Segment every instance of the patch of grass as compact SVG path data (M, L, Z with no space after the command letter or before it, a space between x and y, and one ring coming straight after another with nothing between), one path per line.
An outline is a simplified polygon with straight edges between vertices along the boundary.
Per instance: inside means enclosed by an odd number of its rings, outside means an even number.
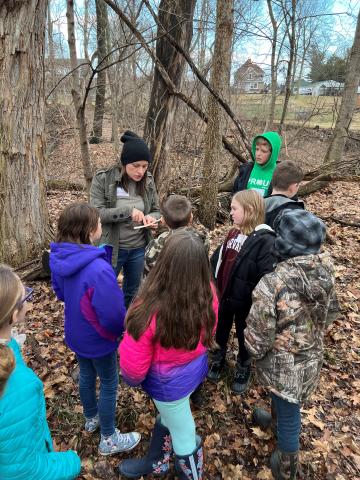
M317 125L322 128L329 128L333 126L341 103L341 97L300 95L290 97L286 121L287 124L301 125L308 118L307 126L312 127ZM260 118L265 118L269 107L270 99L270 94L233 94L231 98L232 105L237 114L247 120L256 120ZM275 110L275 121L280 121L284 99L284 95L278 95L276 99ZM360 129L360 112L356 112L353 117L351 127L354 131Z

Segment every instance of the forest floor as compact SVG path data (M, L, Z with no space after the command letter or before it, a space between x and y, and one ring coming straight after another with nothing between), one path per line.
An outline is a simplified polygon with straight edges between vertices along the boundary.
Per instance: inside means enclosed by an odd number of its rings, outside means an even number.
M340 224L332 218L359 222L360 184L338 182L306 198L306 207L324 219L328 226L331 241L325 244L325 249L331 252L336 265L337 289L341 305L341 316L329 327L325 344L325 360L319 386L311 401L302 408L303 423L301 437L300 478L315 480L331 480L360 479L360 380L359 376L360 354L360 229ZM99 434L88 434L83 431L83 419L77 385L72 374L76 366L74 355L63 343L63 305L56 300L49 281L38 281L31 285L35 291L33 307L26 327L27 339L25 353L28 363L42 379L47 403L48 419L57 448L77 450L82 459L83 467L80 480L117 479L116 465L130 454L121 454L105 459L97 454ZM229 371L217 385L206 382L204 390L207 401L202 409L193 408L198 433L203 439L206 463L206 478L212 480L229 479L272 479L268 465L269 457L276 443L270 432L264 432L252 424L251 413L254 405L268 405L267 393L254 382L246 395L236 396L230 391L231 377L236 355L236 345L232 343L233 351L228 355ZM139 430L143 436L141 443L131 454L140 456L146 452L150 432L154 421L155 411L152 403L140 389L130 388L121 382L117 408L117 424L122 431ZM61 208L71 202L84 199L84 194L80 192L49 191L47 196L51 220L55 221ZM220 225L210 234L212 249L223 239L229 225ZM165 478L172 479L176 476L173 471Z
M332 253L336 266L337 290L341 305L341 315L329 328L326 338L325 360L319 387L309 403L302 408L303 427L301 435L300 478L312 480L360 480L360 266L360 229L338 223L335 219L360 222L360 184L337 182L305 198L306 207L326 221L330 237L324 248ZM27 339L25 350L27 361L44 382L48 419L56 446L59 450L76 449L81 457L83 466L80 480L117 479L116 465L130 454L104 458L98 455L99 434L86 434L83 429L84 424L76 379L76 363L74 355L66 346L63 339L63 305L56 300L49 281L38 281L31 284L35 291L33 307L26 327ZM204 408L193 408L197 429L205 446L206 478L210 480L242 480L270 479L269 456L276 444L271 432L263 432L252 424L251 413L255 405L265 406L269 403L265 391L254 382L246 395L236 396L229 390L236 356L236 345L233 340L228 358L229 368L223 379L216 385L206 382L204 390L206 400ZM78 143L73 137L72 114L65 111L48 119L48 142L50 153L47 171L48 180L63 180L81 183L83 178ZM146 452L150 432L154 422L155 412L153 404L140 389L130 388L121 382L117 407L117 425L123 431L137 430L142 433L142 441L130 455L141 455ZM281 158L292 159L309 171L317 167L324 155L331 131L318 129L293 129L289 126L283 136L284 140ZM174 192L181 188L189 189L200 181L202 161L201 142L194 141L195 134L191 137L183 132L173 144L171 155ZM60 211L69 203L86 199L83 191L65 191L48 191L47 198L51 221L55 225ZM91 156L96 169L113 164L117 156L110 141L110 124L106 121L104 132L107 141L98 145L91 145ZM210 235L212 250L222 241L229 227L227 224L218 226ZM223 154L221 171L224 175L230 164L228 154ZM351 154L358 149L356 140L348 142L348 150ZM257 133L257 125L246 125L250 135ZM176 478L173 469L166 479Z

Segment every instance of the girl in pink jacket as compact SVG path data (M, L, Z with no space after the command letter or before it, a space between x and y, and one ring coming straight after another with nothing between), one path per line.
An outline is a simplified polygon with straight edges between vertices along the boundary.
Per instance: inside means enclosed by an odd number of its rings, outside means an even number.
M208 258L202 241L190 231L177 231L167 240L154 267L146 279L138 296L129 309L126 321L126 332L120 347L120 366L124 380L132 386L141 385L153 400L160 414L157 418L152 434L149 450L145 458L137 459L129 459L122 462L119 467L121 475L128 478L137 478L147 474L166 474L169 468L169 461L173 447L176 457L175 464L181 479L203 479L203 455L200 437L196 435L189 400L190 395L206 377L208 366L207 349L213 345L213 336L217 321L218 302L215 289L211 282L211 276Z

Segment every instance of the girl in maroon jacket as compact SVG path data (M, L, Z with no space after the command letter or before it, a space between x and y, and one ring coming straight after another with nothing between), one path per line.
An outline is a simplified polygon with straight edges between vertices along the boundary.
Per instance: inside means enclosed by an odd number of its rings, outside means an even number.
M275 234L271 228L263 223L265 215L263 198L254 190L244 190L235 194L231 203L231 216L235 227L230 230L224 242L213 254L211 261L218 288L220 304L219 311L219 318L216 333L216 341L220 348L213 355L207 376L209 380L217 382L220 378L225 365L226 349L234 319L239 349L234 381L231 389L236 393L241 394L247 389L250 381L250 359L244 344L244 330L246 326L246 319L251 307L251 298L252 292L261 277L273 270L275 262L272 251L275 238Z

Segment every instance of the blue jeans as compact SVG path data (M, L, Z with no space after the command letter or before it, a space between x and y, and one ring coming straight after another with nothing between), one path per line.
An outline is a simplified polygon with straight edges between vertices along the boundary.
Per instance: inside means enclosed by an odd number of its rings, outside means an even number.
M190 395L189 395L179 400L170 402L165 402L154 400L154 402L160 414L162 425L169 429L173 444L174 452L178 455L189 455L193 453L196 448L196 436L195 425L191 410L189 401Z
M109 436L113 434L115 430L116 402L117 390L119 380L117 364L117 354L115 350L114 352L106 356L92 359L86 358L76 355L80 367L79 386L80 397L85 417L91 418L99 414L101 434L105 436ZM96 379L98 375L100 382L100 388L99 399L96 398Z
M123 268L124 279L123 289L125 305L127 309L133 298L136 294L138 290L143 272L144 264L145 246L140 248L126 250L124 249L119 249L118 259L116 269L117 276Z
M291 403L271 393L272 402L275 409L277 420L277 442L279 450L288 453L298 452L299 448L299 439L301 427L301 423L300 404Z

